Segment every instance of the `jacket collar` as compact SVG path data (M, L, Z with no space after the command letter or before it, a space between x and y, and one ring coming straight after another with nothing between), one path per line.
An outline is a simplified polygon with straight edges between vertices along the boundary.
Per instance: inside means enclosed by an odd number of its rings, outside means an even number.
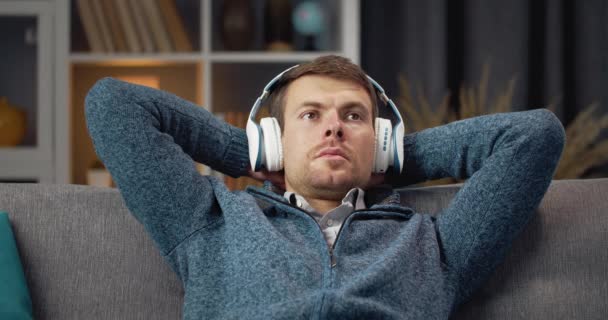
M365 201L368 208L372 209L376 206L389 205L401 206L399 193L392 189L390 185L386 184L376 186L365 191ZM263 187L248 186L246 190L250 193L254 193L261 194L280 202L289 203L284 197L285 190L282 189L274 185L269 181L265 181Z

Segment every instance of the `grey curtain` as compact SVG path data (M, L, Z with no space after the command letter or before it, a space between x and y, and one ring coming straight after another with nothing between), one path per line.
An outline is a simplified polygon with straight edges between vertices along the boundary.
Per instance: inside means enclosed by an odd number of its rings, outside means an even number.
M595 101L599 102L601 110L608 111L608 92L605 88L608 81L608 1L598 0L567 1L563 0L515 0L511 1L463 0L389 0L373 1L363 0L362 5L362 62L364 69L383 84L391 96L399 95L397 77L400 72L406 75L412 83L417 83L423 86L427 95L436 103L449 90L455 93L462 83L475 84L479 81L482 66L486 62L490 64L489 95L503 86L515 75L517 83L513 99L514 106L524 109L544 106L554 101L558 101L558 116L566 123L582 108Z
M363 68L384 86L390 96L396 98L399 94L398 76L401 72L415 85L422 86L432 105L437 105L444 94L449 91L455 94L462 84L476 85L479 81L484 63L489 64L488 99L503 90L512 76L517 78L512 102L514 110L533 109L555 103L558 116L566 126L579 111L594 102L599 102L599 111L608 114L608 1L600 0L523 0L501 1L473 0L385 0L375 1L363 0L361 8L362 25L361 48ZM458 99L452 99L451 107L458 109ZM607 167L603 171L608 176Z

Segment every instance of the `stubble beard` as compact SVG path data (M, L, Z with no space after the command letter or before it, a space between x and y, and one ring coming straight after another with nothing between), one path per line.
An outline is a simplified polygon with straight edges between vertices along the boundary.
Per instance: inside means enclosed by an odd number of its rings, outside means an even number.
M291 181L290 177L286 176L286 182L290 187L295 187L293 191L305 197L310 197L318 199L333 200L341 201L348 191L357 186L357 182L352 173L342 172L331 172L335 170L330 167L321 169L312 167L300 176L293 177L295 181Z

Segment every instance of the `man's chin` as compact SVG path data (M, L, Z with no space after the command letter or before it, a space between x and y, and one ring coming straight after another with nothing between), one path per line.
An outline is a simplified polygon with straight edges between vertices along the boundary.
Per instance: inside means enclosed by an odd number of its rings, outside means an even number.
M341 174L334 172L330 173L321 173L315 176L311 177L310 185L314 188L325 190L330 190L339 192L345 190L347 191L353 188L355 184L352 175Z

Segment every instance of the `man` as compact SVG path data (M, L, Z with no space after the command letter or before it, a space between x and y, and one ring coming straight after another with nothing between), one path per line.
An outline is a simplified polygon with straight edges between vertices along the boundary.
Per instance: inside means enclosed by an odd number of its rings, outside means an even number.
M376 109L375 92L360 68L341 57L325 56L287 72L269 97L272 112L280 123L284 172L253 171L249 163L246 132L220 121L204 109L168 93L109 79L100 80L86 97L87 124L97 152L113 176L130 211L143 223L161 252L181 280L185 289L184 318L308 319L312 318L367 319L445 319L481 285L503 258L510 244L532 215L546 191L564 145L564 130L557 118L545 109L478 117L407 135L403 138L404 162L402 173L372 174ZM447 176L468 179L448 207L435 218L404 206L391 188ZM193 159L234 177L247 175L276 182L263 188L250 188L245 192L230 192L220 180L197 173Z

